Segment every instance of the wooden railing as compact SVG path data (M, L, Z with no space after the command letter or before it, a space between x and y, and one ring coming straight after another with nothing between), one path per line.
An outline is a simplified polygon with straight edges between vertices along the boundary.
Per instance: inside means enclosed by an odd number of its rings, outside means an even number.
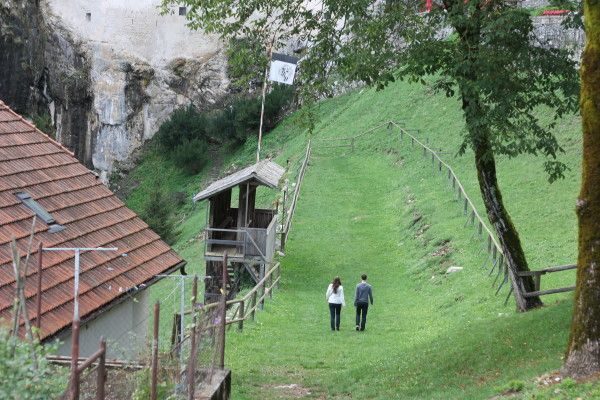
M296 185L289 210L289 213L286 217L284 214L285 220L281 234L281 250L284 251L286 241L290 231L293 218L297 204L298 199L300 192L300 190L312 151L311 144L311 140L309 139L304 159L301 165L296 181Z
M244 321L248 319L255 320L256 309L262 309L266 297L272 298L273 289L278 288L281 276L280 263L278 262L266 272L264 277L246 294L242 298L230 300L226 302L227 307L229 308L237 304L238 306L233 315L226 320L226 325L238 324L238 330L243 330ZM205 312L218 307L220 303L216 302L204 306L200 309ZM184 311L186 315L191 314L193 310ZM216 327L217 325L207 326L207 329Z

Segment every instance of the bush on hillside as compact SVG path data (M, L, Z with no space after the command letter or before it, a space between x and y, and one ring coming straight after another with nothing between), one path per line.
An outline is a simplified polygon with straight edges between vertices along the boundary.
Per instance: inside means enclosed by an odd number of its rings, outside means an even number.
M172 244L176 241L178 234L174 217L173 206L167 195L163 191L161 183L158 179L154 184L153 190L146 201L140 214L141 218L149 225L151 229L155 232L168 244Z
M229 105L222 109L209 112L200 112L192 106L176 110L168 121L162 124L156 136L156 140L165 151L174 152L176 148L181 153L181 160L188 159L191 163L190 153L184 151L182 147L196 140L201 140L205 143L223 141L237 145L244 142L249 135L257 133L259 128L262 97L252 98L241 97L236 99ZM264 133L274 128L292 102L294 94L294 90L292 86L276 84L271 91L265 98ZM196 166L178 161L178 165L190 170L195 170ZM199 150L195 154L200 155Z
M191 105L187 107L175 110L169 119L161 125L156 135L158 143L165 149L171 151L181 145L187 140L188 142L194 139L206 137L206 128L207 124L205 115L201 113Z
M182 143L175 148L172 153L172 158L175 164L190 174L197 174L207 162L208 145L203 137L190 140L184 139Z

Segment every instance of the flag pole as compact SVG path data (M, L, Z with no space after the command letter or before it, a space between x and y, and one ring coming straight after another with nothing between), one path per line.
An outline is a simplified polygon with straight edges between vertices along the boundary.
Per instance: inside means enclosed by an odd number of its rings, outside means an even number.
M273 47L275 39L275 35L274 35L269 46L268 53L268 62L265 70L263 82L262 93L262 99L260 119L258 141L256 157L256 163L260 162L260 153L261 149L262 135L264 116L265 100L268 81L269 64L271 60L272 56Z

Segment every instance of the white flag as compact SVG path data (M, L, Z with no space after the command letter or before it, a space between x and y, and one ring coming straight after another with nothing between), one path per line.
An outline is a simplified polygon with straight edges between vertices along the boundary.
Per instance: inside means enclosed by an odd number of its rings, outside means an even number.
M269 80L285 84L292 85L294 80L294 76L295 76L298 58L278 53L273 53L271 63L270 69Z

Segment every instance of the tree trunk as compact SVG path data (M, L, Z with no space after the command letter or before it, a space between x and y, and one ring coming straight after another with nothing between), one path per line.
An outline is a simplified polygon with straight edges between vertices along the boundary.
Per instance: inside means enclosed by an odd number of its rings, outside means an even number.
M520 278L515 273L522 271L529 271L525 255L516 229L503 203L502 197L497 181L495 160L493 151L490 141L490 132L485 122L485 110L481 103L477 86L477 70L476 66L479 48L481 27L481 10L478 6L469 19L457 19L454 27L459 35L463 57L458 83L462 101L462 105L469 136L475 155L475 161L480 189L489 220L496 232L503 252L505 261L512 272L510 277L514 290L518 311L526 311L538 307L543 304L539 296L525 298L521 296L523 292L530 292L535 290L533 278L529 276ZM448 4L450 12L452 7L464 7L460 2Z
M543 304L539 296L525 298L521 297L523 292L531 292L535 290L534 282L531 276L518 278L515 272L524 271L529 271L527 262L518 233L503 203L502 196L497 181L495 161L488 136L480 134L474 142L475 161L480 189L489 220L496 232L504 254L504 260L513 273L511 285L518 287L514 290L519 312L539 307Z
M582 117L583 137L582 185L576 207L579 225L579 248L577 278L573 318L563 373L575 377L582 377L600 372L600 3L595 0L584 0L584 16L586 43L581 65L581 92L580 105Z

